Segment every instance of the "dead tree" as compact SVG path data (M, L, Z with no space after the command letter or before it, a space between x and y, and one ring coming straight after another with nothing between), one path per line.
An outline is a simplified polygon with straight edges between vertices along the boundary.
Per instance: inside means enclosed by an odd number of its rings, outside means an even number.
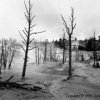
M0 73L1 75L1 70L3 66L3 60L4 52L3 47L4 49L3 44L3 39L2 41L1 52L1 62L0 69Z
M37 47L35 50L35 55L36 65L37 63Z
M50 43L50 63L52 60L52 48Z
M8 49L7 44L7 40L3 39L5 40L2 40L2 61L4 68L5 70L7 66L8 56Z
M1 57L0 55L1 59L1 61L0 64L1 62L0 69L0 73L1 75L1 70L4 65L4 40L2 40L1 51Z
M74 23L75 19L74 14L74 10L75 9L71 8L71 16L69 17L70 19L70 25L69 27L63 16L61 15L65 29L69 37L69 80L72 76L72 51L71 44L72 46L71 38L74 30L76 26L76 23Z
M11 69L11 66L16 52L16 47L15 46L13 47L10 46L9 49L10 50L9 53L10 53L9 56L9 60L8 69Z
M65 51L66 51L66 48L65 48L65 31L63 35L63 62L62 62L64 64L65 63ZM63 30L64 31L64 30Z
M38 49L38 66L40 62L40 57L39 50L39 46Z
M48 41L47 39L44 43L44 64L46 62L47 58L47 47Z
M35 55L35 59L36 65L38 61L37 58L37 49L38 45L37 47L37 41L34 41L34 45L36 48L35 49L35 53L34 51Z
M97 57L97 49L96 44L97 46L96 42L95 31L94 32L93 45L93 55L94 59L93 68L99 68L99 63Z
M37 32L32 32L33 30L32 31L33 27L37 26L35 25L33 25L33 21L35 17L35 15L33 15L32 9L33 7L30 1L30 0L29 1L28 7L24 1L24 3L26 11L24 14L25 14L25 17L27 21L28 26L23 29L22 31L25 36L25 38L19 31L21 38L22 36L23 41L22 41L24 45L23 47L21 44L21 46L25 53L24 62L23 67L22 78L26 77L25 76L26 69L28 58L28 54L29 50L32 50L36 47L31 47L30 45L34 40L34 38L32 38L32 35L44 32L45 31Z

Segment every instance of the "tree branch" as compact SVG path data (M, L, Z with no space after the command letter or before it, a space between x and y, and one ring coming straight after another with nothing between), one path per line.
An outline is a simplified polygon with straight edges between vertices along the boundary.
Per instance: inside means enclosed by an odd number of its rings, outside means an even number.
M61 17L63 21L64 26L67 27L67 24L63 16L61 14Z
M24 3L27 14L29 14L28 8L27 7L25 1L24 2Z
M26 44L23 40L22 42L26 47Z
M25 50L23 46L21 45L20 45L24 52L25 52Z
M28 33L27 29L24 27L25 32Z
M30 12L32 9L33 5L30 3Z
M76 22L73 27L74 30L76 26Z
M34 32L29 35L31 35L41 33L45 32L47 30L39 32Z
M25 13L24 12L25 18L26 18L28 23L29 19L29 18L27 14Z
M26 42L25 38L21 35L20 30L19 33L21 37L22 37L25 43L26 43Z
M66 29L66 31L68 34L69 35L70 35L70 31L69 27L68 27L66 22L63 16L61 15L63 22L64 25Z
M24 30L22 30L26 37L28 36Z
M37 45L36 47L34 47L30 49L27 50L32 50L38 47Z
M36 26L37 24L33 25L31 25L30 28L32 28Z
M29 41L29 44L31 44L34 39L33 37L33 39Z
M34 16L32 16L30 20L33 21L34 17L35 19L35 14Z

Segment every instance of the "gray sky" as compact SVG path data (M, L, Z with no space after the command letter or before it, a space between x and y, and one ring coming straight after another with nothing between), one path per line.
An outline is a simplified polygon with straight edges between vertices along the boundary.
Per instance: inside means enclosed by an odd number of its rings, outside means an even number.
M34 37L36 38L37 36L39 40L43 40L47 38L50 40L55 39L59 37L62 37L63 32L62 30L64 27L62 23L61 17L61 13L63 15L67 22L71 12L71 7L74 7L75 11L76 21L77 25L73 35L79 39L82 39L87 38L93 35L93 31L95 27L96 33L97 37L98 36L100 31L100 0L31 0L31 1L33 5L33 12L36 16L34 22L34 23L38 25L34 28L34 31L40 31L47 30L45 33L39 34ZM25 8L24 7L24 0L0 0L0 37L13 37L19 40L21 40L21 38L18 32L18 30L21 30L27 25L26 22L24 15ZM26 0L26 4L27 2L29 0Z

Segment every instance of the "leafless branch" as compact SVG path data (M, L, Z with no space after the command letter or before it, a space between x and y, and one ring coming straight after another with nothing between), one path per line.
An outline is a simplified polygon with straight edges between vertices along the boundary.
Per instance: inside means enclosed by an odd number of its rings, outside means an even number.
M23 40L22 42L26 47L26 44Z
M27 35L25 31L23 30L22 30L26 37L27 37Z
M24 3L27 14L29 14L28 8L27 7L25 1L24 2Z
M25 32L28 33L27 29L24 27Z
M76 26L76 22L73 27L74 30Z
M32 50L38 47L37 45L36 47L34 47L27 50Z
M30 43L28 44L33 43L31 42L35 39L34 38L28 42Z
M32 9L33 5L31 3L30 6L30 12Z
M29 1L29 11L31 12L32 7L30 1L30 0Z
M35 14L34 16L32 16L30 20L33 21L34 17L35 19Z
M63 16L61 15L63 22L64 26L67 27L67 24Z
M25 52L25 50L23 46L21 45L20 45L24 52Z
M70 31L69 27L68 27L66 22L63 16L61 15L63 22L64 25L66 29L66 31L68 34L69 35L70 35Z
M25 13L24 12L25 18L27 19L27 23L29 20L28 15Z
M32 24L30 28L32 28L36 26L37 24L33 25Z
M41 33L45 32L47 30L39 32L34 32L29 35L31 35Z
M19 33L21 37L22 37L25 43L26 43L26 42L25 38L21 35L20 30Z
M77 23L74 24L75 17L74 16L74 10L75 9L71 8L72 9L71 18L71 36L73 33L74 28L75 30L76 24Z

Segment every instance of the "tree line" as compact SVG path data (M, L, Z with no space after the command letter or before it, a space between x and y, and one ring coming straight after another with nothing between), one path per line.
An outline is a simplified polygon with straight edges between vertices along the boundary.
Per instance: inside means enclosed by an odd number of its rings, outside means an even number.
M8 68L10 71L12 64L12 63L14 59L16 53L19 45L19 42L18 44L16 40L11 38L9 39L2 38L4 39L0 40L0 75L1 73L1 69L5 68L4 69L4 70Z
M91 37L88 39L78 41L80 42L80 44L78 48L79 50L90 51L94 51L95 48L96 51L100 50L100 38L97 39L93 37ZM94 44L95 42L95 46ZM99 35L99 37L100 37L100 36Z

